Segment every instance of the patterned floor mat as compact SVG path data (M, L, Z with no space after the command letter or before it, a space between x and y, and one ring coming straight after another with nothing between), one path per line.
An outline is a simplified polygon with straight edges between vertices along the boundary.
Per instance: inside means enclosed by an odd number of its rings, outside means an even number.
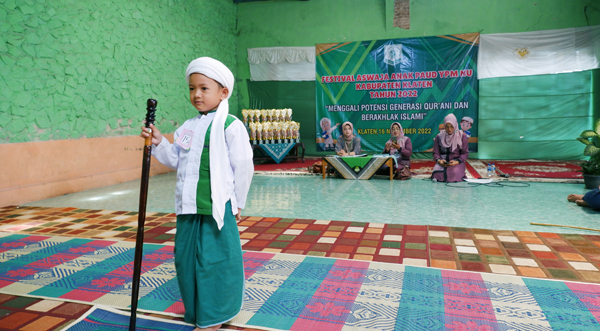
M118 310L105 307L99 307L95 306L69 327L68 331L104 331L108 330L113 331L125 331L129 330L130 317L129 313ZM196 327L179 321L171 321L160 318L156 318L144 316L138 316L136 319L136 330L171 331L193 331Z
M503 179L508 178L512 181L546 181L570 183L583 183L583 177L579 165L582 161L545 161L539 160L531 161L514 161L492 160L467 160L468 164L482 177L487 178L487 163L495 163L497 171L492 177L496 179Z
M244 250L332 257L371 261L387 262L418 266L429 266L446 269L479 271L491 273L600 283L600 236L518 231L509 231L410 225L392 225L299 219L244 217L239 226ZM137 222L137 213L69 208L25 207L8 206L0 209L0 232L42 235L57 235L96 239L134 241ZM0 295L0 330L59 330L92 307L87 305L9 295ZM147 213L145 242L172 245L175 227L175 214ZM231 329L249 331L253 329L226 326Z
M494 230L453 227L352 222L281 218L245 217L238 224L244 250L307 255L374 261L453 269L600 283L600 235L561 234L545 232ZM126 213L117 211L35 207L0 207L0 231L11 233L70 236L81 238L134 241L137 223L137 213ZM147 213L145 243L172 245L175 233L175 214Z
M233 322L279 330L395 330L540 330L565 329L589 330L599 328L600 309L597 304L600 286L594 285L489 274L416 267L395 264L280 254L263 254L249 254L245 255L247 282L254 288L247 290L247 298L242 312L235 318Z
M0 330L30 330L34 331L61 330L66 326L73 323L77 318L89 310L90 306L83 304L19 296L0 293Z
M229 323L236 326L266 328L277 330L350 330L365 329L386 331L412 329L443 330L460 328L496 330L517 329L597 329L600 325L596 318L600 313L597 303L600 287L596 285L488 274L407 266L398 264L317 257L303 255L256 252L244 252L246 291L242 311ZM127 307L131 299L131 269L134 243L44 236L13 235L0 237L3 258L0 263L0 290L8 293L87 302L123 308ZM144 247L138 310L164 312L181 316L183 309L175 276L172 246L149 244Z

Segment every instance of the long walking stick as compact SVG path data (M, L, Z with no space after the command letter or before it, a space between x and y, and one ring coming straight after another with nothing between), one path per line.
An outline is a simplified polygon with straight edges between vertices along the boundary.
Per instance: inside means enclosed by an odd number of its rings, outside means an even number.
M129 330L134 331L136 327L136 316L140 282L143 251L144 228L146 209L148 186L152 144L152 133L145 140L140 193L138 223L135 250L134 269L132 283L131 312ZM153 99L147 99L146 129L154 122L157 101Z

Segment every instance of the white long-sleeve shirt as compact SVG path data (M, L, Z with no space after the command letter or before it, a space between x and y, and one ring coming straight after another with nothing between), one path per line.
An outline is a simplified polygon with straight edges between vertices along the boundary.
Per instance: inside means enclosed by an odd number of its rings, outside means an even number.
M152 149L152 154L160 162L168 167L177 170L176 195L176 214L197 214L196 197L201 158L207 130L216 113L212 112L205 115L199 115L186 121L174 134L175 143L185 130L193 131L190 149L187 150L176 143L171 144L164 136L162 141ZM225 139L227 148L224 152L230 166L225 169L211 169L210 172L223 171L219 178L225 178L225 182L220 184L225 186L225 190L230 198L233 215L237 214L239 208L244 209L254 169L253 164L253 154L246 128L241 121L236 118L230 125L225 128Z

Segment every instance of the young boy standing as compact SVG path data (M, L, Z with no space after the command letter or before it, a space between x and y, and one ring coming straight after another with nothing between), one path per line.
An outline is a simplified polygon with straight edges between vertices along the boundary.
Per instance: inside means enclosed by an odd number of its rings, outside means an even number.
M236 220L240 220L241 212L245 205L253 173L253 155L246 128L240 120L229 114L228 100L232 93L234 82L233 74L224 64L212 58L202 57L191 62L186 71L191 103L201 114L188 120L175 131L173 145L152 124L149 129L143 127L141 136L145 138L152 134L153 154L160 163L177 170L176 199L177 229L175 240L175 263L178 281L185 309L184 321L197 325L196 330L217 330L222 324L236 316L241 309L244 292L244 275L241 246Z

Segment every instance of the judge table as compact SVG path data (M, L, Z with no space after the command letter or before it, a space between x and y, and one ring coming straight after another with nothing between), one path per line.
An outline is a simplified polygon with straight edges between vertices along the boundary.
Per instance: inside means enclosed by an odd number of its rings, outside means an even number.
M326 179L326 169L325 165L326 163L333 167L340 175L346 179L369 179L384 165L389 166L390 178L392 181L394 173L393 168L394 162L394 158L388 155L376 155L360 157L341 157L336 155L334 156L329 156L323 157L322 170L323 179Z

